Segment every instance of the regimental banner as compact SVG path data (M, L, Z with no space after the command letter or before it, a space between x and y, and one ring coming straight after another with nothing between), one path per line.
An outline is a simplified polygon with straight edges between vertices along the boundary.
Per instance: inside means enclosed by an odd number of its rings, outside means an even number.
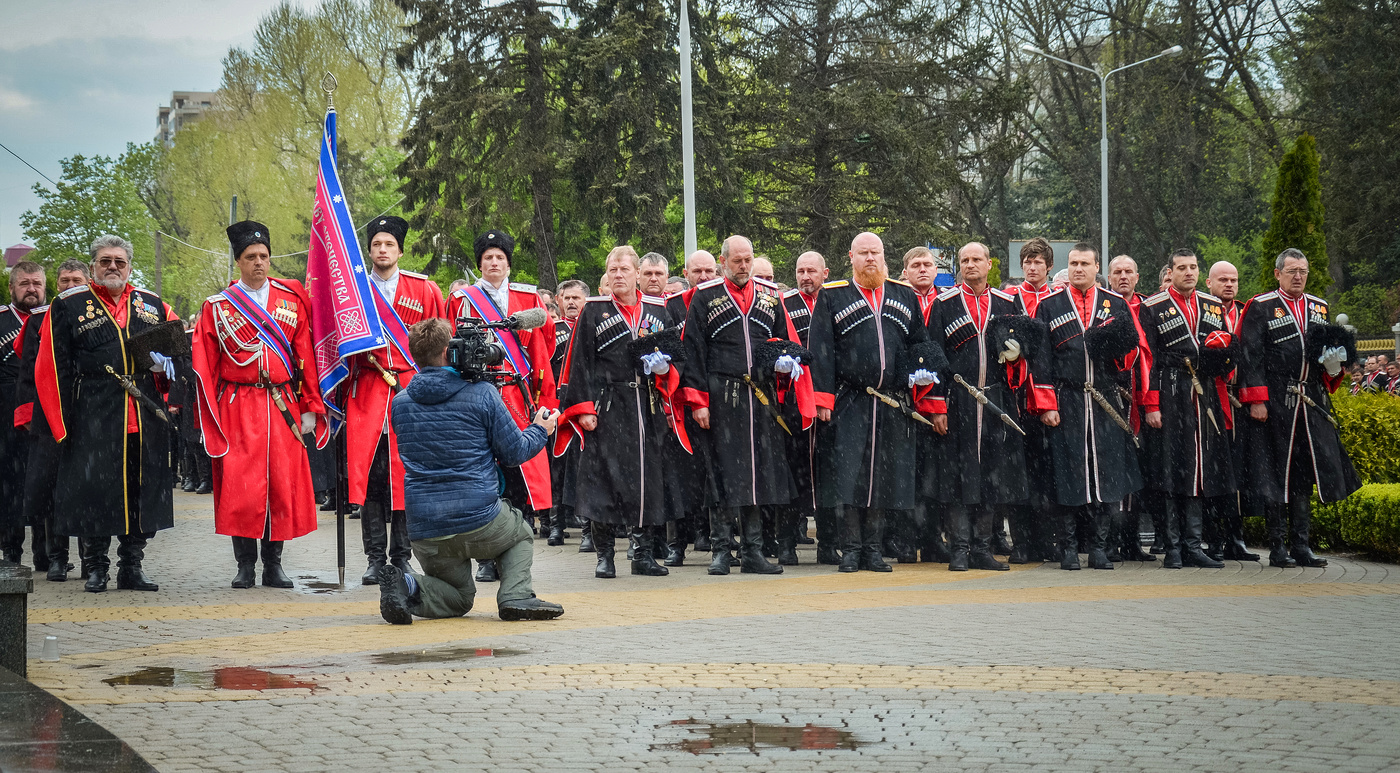
M334 390L350 373L345 359L357 354L391 346L409 363L406 327L371 284L336 166L336 112L330 108L325 118L316 186L306 284L310 300L313 344L323 398L332 409L339 411L341 407L334 403Z

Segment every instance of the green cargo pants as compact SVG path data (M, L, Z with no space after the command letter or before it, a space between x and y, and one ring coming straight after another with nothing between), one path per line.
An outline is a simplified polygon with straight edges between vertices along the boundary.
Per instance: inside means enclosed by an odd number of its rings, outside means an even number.
M499 499L499 514L484 527L468 532L441 538L411 541L412 549L425 574L413 574L418 586L418 602L409 608L413 615L425 618L461 617L473 607L476 591L470 559L496 560L500 576L497 603L532 598L533 534L519 510L506 499Z

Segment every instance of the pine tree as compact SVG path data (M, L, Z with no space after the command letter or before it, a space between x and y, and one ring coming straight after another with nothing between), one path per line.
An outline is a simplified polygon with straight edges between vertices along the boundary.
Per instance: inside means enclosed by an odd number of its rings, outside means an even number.
M1309 273L1306 291L1320 295L1333 283L1329 274L1324 229L1324 211L1319 173L1320 159L1313 136L1304 132L1280 162L1269 227L1262 240L1259 268L1261 286L1265 291L1279 287L1274 274L1276 256L1285 249L1292 247L1300 250L1308 257Z

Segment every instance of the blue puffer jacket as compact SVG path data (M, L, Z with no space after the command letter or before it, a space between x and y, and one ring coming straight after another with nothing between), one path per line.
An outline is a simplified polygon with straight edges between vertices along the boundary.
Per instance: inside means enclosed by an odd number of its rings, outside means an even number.
M493 384L463 381L451 368L427 367L393 400L392 422L405 472L405 504L410 539L426 539L468 532L486 526L498 512L498 464L507 467L518 466L542 451L549 437L542 427L532 424L523 430L517 428Z

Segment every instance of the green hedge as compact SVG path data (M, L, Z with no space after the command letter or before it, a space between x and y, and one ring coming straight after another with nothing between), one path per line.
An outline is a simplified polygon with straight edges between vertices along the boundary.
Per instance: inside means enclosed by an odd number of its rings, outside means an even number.
M1319 550L1354 549L1392 558L1400 558L1400 420L1400 398L1383 394L1348 395L1345 384L1333 398L1341 438L1364 487L1344 501L1321 505L1314 494L1311 542ZM1268 544L1263 518L1246 518L1246 539L1252 544Z

